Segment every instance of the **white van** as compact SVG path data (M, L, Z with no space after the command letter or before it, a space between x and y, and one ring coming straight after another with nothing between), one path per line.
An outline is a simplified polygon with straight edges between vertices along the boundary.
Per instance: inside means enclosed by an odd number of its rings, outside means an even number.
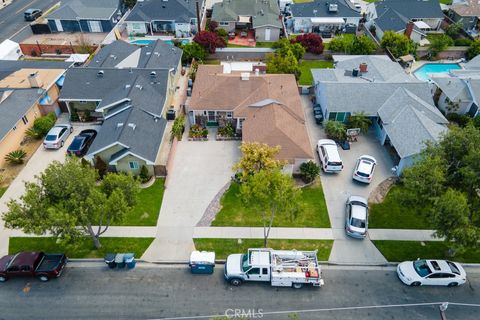
M338 152L337 146L334 140L327 139L320 139L317 144L317 150L321 163L323 172L340 172L343 168L343 163Z

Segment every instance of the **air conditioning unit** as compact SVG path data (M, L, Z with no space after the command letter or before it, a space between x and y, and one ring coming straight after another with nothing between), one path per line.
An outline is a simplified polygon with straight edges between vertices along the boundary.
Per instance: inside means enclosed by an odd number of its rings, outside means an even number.
M338 12L338 4L329 4L329 12Z

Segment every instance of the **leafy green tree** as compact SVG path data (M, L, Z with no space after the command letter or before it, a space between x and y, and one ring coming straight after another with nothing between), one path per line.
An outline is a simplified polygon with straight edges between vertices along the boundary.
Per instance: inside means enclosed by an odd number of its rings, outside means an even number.
M183 115L179 115L174 121L171 131L173 137L177 138L178 141L182 140L182 136L184 132L185 127L184 123L185 119L185 116Z
M289 52L292 52L294 57L297 61L301 59L307 50L299 43L291 43L287 38L283 38L275 42L272 46L275 50L276 48L275 53L282 56L287 56Z
M367 36L365 35L361 35L363 36L355 37L354 36L353 41L350 46L350 50L349 52L350 54L359 55L367 55L371 54L375 51L377 47L374 41Z
M89 236L97 249L101 247L99 236L107 231L111 223L118 222L130 211L138 193L138 186L131 175L111 174L97 186L98 173L91 167L82 165L78 158L70 158L64 163L54 162L38 177L36 182L29 182L25 183L26 190L19 200L11 200L8 204L8 210L3 216L7 228L21 229L25 232L41 235L47 232L61 241L70 244L80 237Z
M347 37L343 35L339 35L341 36L335 36L328 44L328 49L333 52L336 52L349 53L351 50L352 41Z
M471 60L472 59L478 55L480 54L480 39L476 39L471 43L469 48L466 53L466 55L467 59Z
M358 112L360 113L355 113L351 115L348 119L348 128L360 128L361 132L366 133L367 133L370 126L372 122L364 112Z
M300 171L305 181L305 182L309 183L313 181L319 176L320 172L320 168L316 163L312 161L307 161L309 162L305 162L300 165Z
M446 28L445 32L449 37L456 38L459 34L460 33L463 26L461 22L456 22L451 24Z
M51 112L45 116L40 117L35 119L32 127L26 130L26 135L31 138L38 139L39 139L45 136L51 128L55 125L56 117L55 112Z
M182 58L182 62L185 63L189 63L193 60L191 59L195 59L198 61L202 61L206 59L208 53L207 53L206 49L197 43L196 42L192 42L187 44L181 45L181 49L183 50Z
M398 58L398 57L409 54L415 54L416 50L416 44L410 39L406 35L396 33L392 31L386 31L383 36L381 42L381 47L385 49L388 48L394 56Z
M125 5L129 8L133 8L135 5L137 1L138 0L125 0Z
M294 74L298 78L300 74L300 70L298 65L298 61L291 50L290 50L283 54L275 53L267 56L266 63L267 64L266 69L267 73L274 74Z
M435 36L434 38L430 40L430 44L428 49L432 56L437 56L440 52L444 51L447 47L455 45L454 44L454 42L452 38L447 35L442 34L442 35Z
M281 169L285 164L286 162L275 159L280 151L280 146L272 147L266 144L256 142L250 143L244 143L239 147L242 153L242 157L238 163L234 165L233 170L242 174L244 180L248 177L257 173L263 170L268 170Z
M289 217L293 222L302 209L300 201L301 190L295 187L293 179L289 176L281 172L280 169L274 169L272 170L262 170L250 176L240 187L240 195L245 205L257 211L262 217L264 232L264 246L268 248L268 238L276 215L283 215Z
M332 121L330 120L325 122L325 131L328 137L335 140L342 141L346 139L346 129L347 129L344 123L337 121Z

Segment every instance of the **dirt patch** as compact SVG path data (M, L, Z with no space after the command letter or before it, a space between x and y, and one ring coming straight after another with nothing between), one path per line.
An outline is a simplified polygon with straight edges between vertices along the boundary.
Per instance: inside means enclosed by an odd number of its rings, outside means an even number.
M43 140L42 139L38 140L30 140L23 144L20 148L24 150L27 154L24 160L24 163L20 165L5 164L3 168L0 168L0 187L7 187L15 178L19 173L26 165L35 152L42 144Z
M384 199L388 192L394 184L398 181L398 177L390 177L383 181L371 192L368 200L369 204L375 204L383 202Z

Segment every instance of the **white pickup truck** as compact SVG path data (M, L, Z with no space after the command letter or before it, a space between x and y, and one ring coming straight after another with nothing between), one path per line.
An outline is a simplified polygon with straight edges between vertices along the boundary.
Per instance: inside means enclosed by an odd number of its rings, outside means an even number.
M224 276L226 281L235 286L238 286L247 281L268 281L274 286L292 287L297 289L302 288L304 284L311 284L319 287L324 284L317 258L317 251L278 250L268 249L249 249L247 254L233 254L228 256L224 268Z

